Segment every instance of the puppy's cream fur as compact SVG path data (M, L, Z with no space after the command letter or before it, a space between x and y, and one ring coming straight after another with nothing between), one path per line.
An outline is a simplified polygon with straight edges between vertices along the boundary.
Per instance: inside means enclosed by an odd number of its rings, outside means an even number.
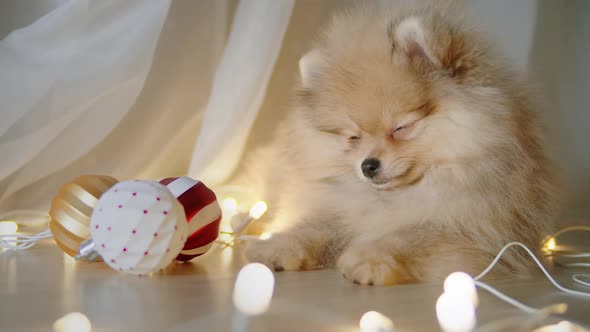
M262 160L266 168L257 167L265 181L265 195L270 207L269 214L258 224L275 233L271 239L251 244L246 253L250 260L264 263L278 270L304 270L336 265L349 280L364 284L383 285L441 279L449 273L458 270L475 273L483 269L507 242L519 241L536 250L551 226L555 203L552 179L535 126L535 120L522 88L515 80L515 75L496 62L487 44L452 19L448 12L431 8L383 12L372 8L362 7L336 16L321 36L315 48L301 60L301 82L297 89L294 107ZM502 260L498 273L526 273L532 266L524 254L514 251ZM369 157L382 161L378 174L370 179L362 175L361 162Z

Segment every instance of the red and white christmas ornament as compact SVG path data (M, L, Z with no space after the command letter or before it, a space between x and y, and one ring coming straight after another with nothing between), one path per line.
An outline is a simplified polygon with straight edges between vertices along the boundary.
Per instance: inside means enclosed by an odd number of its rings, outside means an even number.
M110 267L123 272L134 274L145 274L157 271L169 265L179 253L185 242L187 234L187 224L184 210L181 204L164 185L151 181L127 181L118 183L105 192L98 201L92 213L90 225L90 233L96 250Z
M215 195L216 194L201 182L187 177L164 178L159 182L167 187L183 206L188 224L188 238L181 252L175 259L179 261L188 261L207 252L219 235L219 228L222 216L222 211Z

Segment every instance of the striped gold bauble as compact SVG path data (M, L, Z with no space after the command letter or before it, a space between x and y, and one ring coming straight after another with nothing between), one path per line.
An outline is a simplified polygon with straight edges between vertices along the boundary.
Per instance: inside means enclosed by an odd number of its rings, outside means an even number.
M53 199L49 213L50 217L50 230L54 238L57 245L67 254L71 256L77 256L80 244L90 238L89 225L93 209L101 195L111 187L118 182L115 178L109 176L93 175L83 175L76 178L72 181L62 186L58 193Z

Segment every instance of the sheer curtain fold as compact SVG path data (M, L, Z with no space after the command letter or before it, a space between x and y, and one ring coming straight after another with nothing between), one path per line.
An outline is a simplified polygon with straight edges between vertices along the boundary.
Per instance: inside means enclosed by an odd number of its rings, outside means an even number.
M0 70L3 74L0 84L0 106L3 112L0 124L0 154L3 158L0 168L0 180L12 176L5 184L1 199L67 165L87 152L105 137L120 121L130 108L141 90L150 68L154 51L170 2L157 0L101 1L68 1L27 27L14 31L0 42Z
M236 11L231 32L215 76L210 97L193 153L189 174L213 185L222 183L229 177L239 162L249 133L259 110L275 63L279 54L295 1L291 0L259 0L255 1L241 1Z
M224 0L191 2L152 0L80 0L60 1L47 0L57 7L28 26L11 32L0 44L0 96L0 153L0 210L47 206L52 194L61 184L81 173L111 174L121 179L142 177L149 178L187 174L193 151L200 151L194 169L202 170L211 164L219 151L228 151L228 144L217 145L218 141L229 141L231 136L221 137L217 129L240 134L230 139L245 141L262 99L290 17L294 1L244 1ZM244 142L230 145L234 163L222 164L227 175L237 162ZM227 40L228 19L234 3L238 3L231 27L231 39ZM219 105L219 99L227 100L227 104ZM224 109L230 104L230 114ZM215 74L217 84L212 83Z

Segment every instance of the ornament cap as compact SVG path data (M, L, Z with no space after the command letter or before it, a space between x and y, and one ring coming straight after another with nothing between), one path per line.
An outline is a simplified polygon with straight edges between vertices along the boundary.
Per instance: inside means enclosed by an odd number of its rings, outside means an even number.
M96 245L93 241L94 240L90 239L82 243L79 248L79 254L75 256L76 261L80 261L95 262L102 261L102 259L99 253L94 249Z

